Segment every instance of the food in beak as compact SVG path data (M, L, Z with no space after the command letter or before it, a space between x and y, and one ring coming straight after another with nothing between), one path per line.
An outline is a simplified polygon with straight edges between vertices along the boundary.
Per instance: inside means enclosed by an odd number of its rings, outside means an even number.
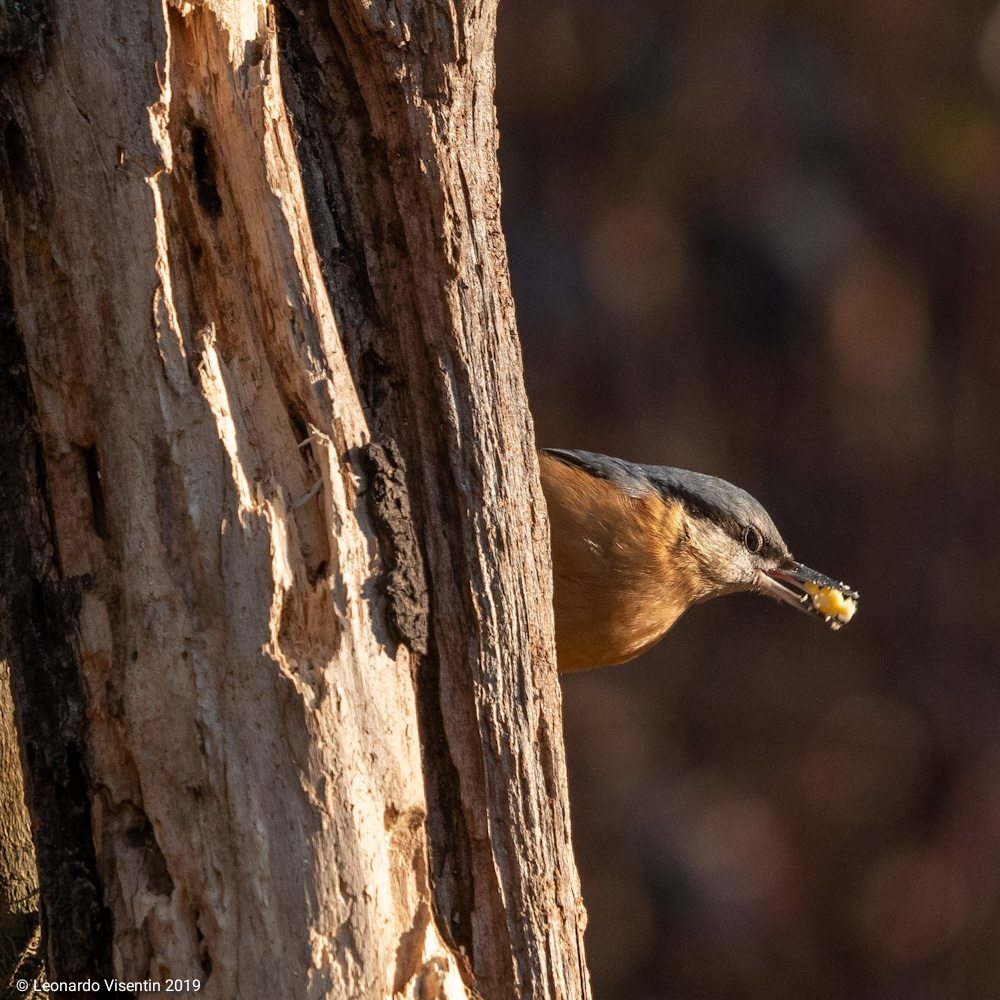
M859 599L858 593L842 582L838 582L799 563L791 563L785 568L776 568L764 571L760 575L758 585L760 591L800 610L820 615L833 630L838 629L851 620L856 612Z
M813 608L819 613L825 616L832 627L836 629L850 621L857 609L857 600L836 587L821 587L814 583L808 582L802 584L807 593L811 595Z

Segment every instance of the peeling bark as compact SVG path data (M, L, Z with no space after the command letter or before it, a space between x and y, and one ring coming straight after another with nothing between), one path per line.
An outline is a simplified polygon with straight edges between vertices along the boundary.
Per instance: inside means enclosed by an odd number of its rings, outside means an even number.
M54 2L43 59L23 58L0 82L0 194L24 377L2 475L26 494L22 510L0 514L0 542L21 553L7 577L1 629L12 667L39 863L50 975L56 980L111 969L122 979L200 978L204 997L587 997L582 908L572 856L552 640L547 530L523 388L499 215L492 56L495 4L415 3L112 5ZM58 794L76 811L72 837L46 804Z

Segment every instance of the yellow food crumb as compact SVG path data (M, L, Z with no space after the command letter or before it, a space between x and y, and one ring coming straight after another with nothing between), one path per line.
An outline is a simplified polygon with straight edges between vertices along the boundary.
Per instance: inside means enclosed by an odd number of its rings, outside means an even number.
M811 595L813 607L820 613L841 623L846 623L850 621L856 611L857 603L855 599L846 596L841 590L830 587L823 587L810 583L804 583L804 589Z

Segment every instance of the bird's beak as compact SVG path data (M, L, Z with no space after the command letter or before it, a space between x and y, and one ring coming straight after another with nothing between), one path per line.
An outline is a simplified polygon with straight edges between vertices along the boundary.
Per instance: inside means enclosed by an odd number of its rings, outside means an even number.
M791 562L785 566L761 571L758 576L758 591L806 612L814 614L824 618L831 628L838 629L852 618L857 608L859 593L842 582L838 582L797 562Z

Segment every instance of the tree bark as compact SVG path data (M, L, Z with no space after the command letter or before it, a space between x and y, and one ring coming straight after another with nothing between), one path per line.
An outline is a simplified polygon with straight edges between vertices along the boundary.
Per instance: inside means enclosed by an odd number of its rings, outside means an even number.
M48 973L55 980L112 974L123 980L200 979L204 997L588 997L582 915L572 854L552 634L547 535L500 230L492 56L495 2L187 3L125 5L59 0L41 17L1 25L2 216L17 323L4 357L9 424L2 480L22 498L0 512L6 562L0 638L12 668L41 881Z

